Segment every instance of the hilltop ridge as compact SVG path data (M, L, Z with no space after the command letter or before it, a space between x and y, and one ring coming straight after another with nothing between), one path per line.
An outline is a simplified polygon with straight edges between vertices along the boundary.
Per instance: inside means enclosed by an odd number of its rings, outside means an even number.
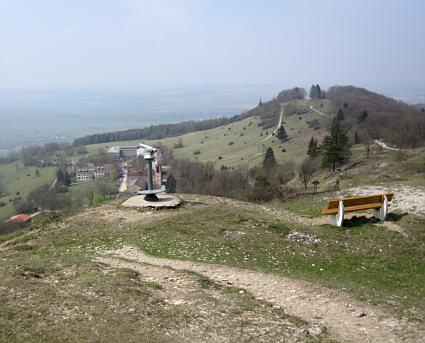
M358 130L358 134L376 139L383 139L392 144L396 144L402 147L414 147L423 146L425 142L422 134L425 130L425 115L418 107L406 104L362 88L351 86L332 86L324 93L322 98L330 101L328 111L329 116L336 116L339 109L344 112L348 130L353 132ZM142 139L151 140L178 136L197 131L203 131L226 125L249 118L259 118L258 126L267 129L277 126L283 103L286 104L286 116L308 113L308 109L294 106L294 102L306 99L307 91L303 88L294 86L294 88L282 91L274 98L268 101L261 102L254 108L238 115L228 118L211 119L199 121L189 121L176 124L151 125L142 129L134 129L89 135L75 139L73 144L77 146L82 145ZM311 99L310 105L324 106L314 101L317 99ZM410 135L405 135L408 130ZM366 117L362 117L366 111Z

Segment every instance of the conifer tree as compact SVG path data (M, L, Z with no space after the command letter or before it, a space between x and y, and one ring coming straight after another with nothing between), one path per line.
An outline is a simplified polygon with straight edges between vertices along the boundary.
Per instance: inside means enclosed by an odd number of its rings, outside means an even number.
M354 144L359 144L360 142L360 141L357 131L355 131L354 138Z
M337 116L337 120L340 121L344 120L344 114L341 108L338 110Z
M65 177L62 171L60 170L58 170L56 175L57 179L57 182L60 184L64 184Z
M65 172L64 176L64 180L63 182L65 186L70 186L71 184L71 178L68 172Z
M278 130L277 133L277 138L279 138L282 142L287 140L288 138L287 134L283 126L284 125L281 125Z
M167 179L165 186L167 194L168 193L176 193L177 186L177 182L174 176L172 175L170 175Z
M317 140L313 137L312 137L308 145L308 148L307 153L310 157L311 159L315 159L319 154L319 149Z
M321 150L323 155L323 165L326 167L331 166L333 171L335 171L337 165L345 163L349 160L351 154L351 150L346 133L342 128L340 123L338 120L334 120L331 129L331 135L325 137L321 146Z
M274 154L273 150L270 146L266 151L265 158L264 156L263 166L264 170L269 171L274 168L277 164Z
M312 85L310 89L310 93L309 94L311 99L322 99L323 97L321 89L319 85L317 83L316 85Z
M360 123L365 120L368 116L368 112L365 110L364 110L359 118L358 123Z

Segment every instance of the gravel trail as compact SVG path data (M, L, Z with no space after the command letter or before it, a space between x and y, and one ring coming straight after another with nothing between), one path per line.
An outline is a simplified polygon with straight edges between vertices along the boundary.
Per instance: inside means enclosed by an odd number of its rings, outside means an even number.
M351 298L346 294L308 283L308 282L275 276L254 271L234 268L220 265L207 264L148 256L131 246L125 246L121 249L107 252L122 258L128 259L136 262L171 268L178 270L189 270L203 275L217 282L242 288L247 290L256 297L285 308L289 314L297 316L311 323L327 327L339 340L349 342L419 342L425 334L425 330L398 319L386 313L380 308L359 302Z

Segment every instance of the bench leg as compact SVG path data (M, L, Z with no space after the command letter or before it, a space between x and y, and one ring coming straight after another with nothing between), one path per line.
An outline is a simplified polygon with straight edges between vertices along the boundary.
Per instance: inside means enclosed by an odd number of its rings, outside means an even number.
M330 223L331 225L341 227L343 223L344 219L344 206L342 201L339 201L338 210L338 214L330 215Z
M385 221L386 218L388 213L388 201L386 195L384 195L384 200L382 206L377 210L373 210L374 213L374 217L378 219L382 222Z

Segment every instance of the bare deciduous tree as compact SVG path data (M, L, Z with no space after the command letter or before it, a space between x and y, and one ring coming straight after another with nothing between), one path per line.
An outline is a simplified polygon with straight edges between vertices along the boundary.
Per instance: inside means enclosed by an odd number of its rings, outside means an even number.
M307 157L302 164L299 171L301 179L302 179L304 186L305 189L307 189L307 185L318 168L318 165L317 160L312 159L309 157Z

